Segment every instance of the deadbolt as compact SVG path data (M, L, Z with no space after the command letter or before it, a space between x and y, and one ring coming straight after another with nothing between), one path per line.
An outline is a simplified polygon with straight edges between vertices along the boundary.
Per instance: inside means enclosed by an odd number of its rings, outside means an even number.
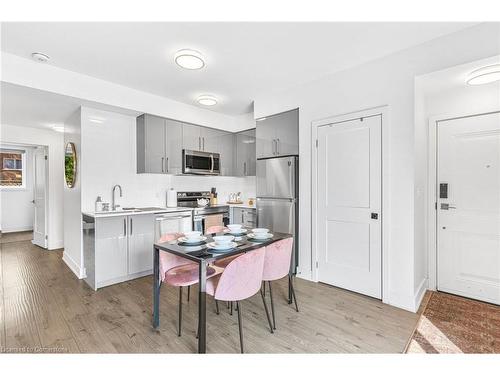
M371 219L373 219L377 220L378 218L378 213L373 213L372 211L371 215Z

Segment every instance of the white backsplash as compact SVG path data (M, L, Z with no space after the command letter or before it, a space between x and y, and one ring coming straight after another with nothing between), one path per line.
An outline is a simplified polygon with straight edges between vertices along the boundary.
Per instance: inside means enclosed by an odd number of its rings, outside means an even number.
M209 191L213 187L217 188L218 198L218 203L222 204L228 201L230 193L242 192L242 199L246 202L250 198L255 198L256 190L256 183L255 176L243 177L210 176L171 176L170 187L171 187L178 191Z

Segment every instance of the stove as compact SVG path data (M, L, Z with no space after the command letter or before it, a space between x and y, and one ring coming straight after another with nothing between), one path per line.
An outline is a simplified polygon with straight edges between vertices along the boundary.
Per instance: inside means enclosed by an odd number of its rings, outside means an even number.
M197 192L177 192L177 205L180 207L186 207L193 208L193 230L198 231L202 231L204 234L206 229L205 224L205 220L208 216L215 215L222 215L222 224L225 225L229 224L229 205L209 205L202 207L198 206L197 200L203 198L210 200L210 191L199 191Z

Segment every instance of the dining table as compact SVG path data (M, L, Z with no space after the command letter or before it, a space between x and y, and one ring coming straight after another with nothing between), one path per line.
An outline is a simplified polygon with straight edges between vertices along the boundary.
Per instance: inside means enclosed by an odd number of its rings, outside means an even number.
M161 322L159 321L160 313L159 309L161 280L159 273L159 255L161 250L193 261L198 264L199 272L198 323L199 324L198 345L198 353L206 353L206 296L207 266L218 260L258 249L269 245L274 242L293 236L291 234L272 232L273 237L265 240L255 240L245 235L235 236L236 247L225 251L215 250L207 247L207 244L214 241L212 237L222 235L228 235L227 231L210 235L203 235L207 238L203 244L193 246L189 245L185 245L177 240L168 241L154 244L154 267L153 290L153 326L156 330ZM289 303L291 303L291 296L289 290Z

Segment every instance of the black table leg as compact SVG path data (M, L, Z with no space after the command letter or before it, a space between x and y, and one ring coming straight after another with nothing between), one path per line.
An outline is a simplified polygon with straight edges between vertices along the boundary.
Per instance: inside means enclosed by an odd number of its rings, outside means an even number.
M199 264L199 295L198 302L199 326L198 349L198 353L206 353L206 262L202 259Z
M289 273L289 275L288 282L289 280L288 287L288 304L292 304L292 287L291 282L292 273Z
M153 327L156 328L159 326L159 300L160 294L159 261L159 250L154 247L154 260L153 291Z

